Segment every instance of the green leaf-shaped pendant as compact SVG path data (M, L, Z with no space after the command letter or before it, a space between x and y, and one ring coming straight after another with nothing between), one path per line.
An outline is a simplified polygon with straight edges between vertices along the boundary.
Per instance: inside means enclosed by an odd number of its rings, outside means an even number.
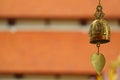
M100 54L96 53L92 55L91 58L91 62L97 73L100 75L101 72L104 67L105 63L105 58L103 54L99 53Z

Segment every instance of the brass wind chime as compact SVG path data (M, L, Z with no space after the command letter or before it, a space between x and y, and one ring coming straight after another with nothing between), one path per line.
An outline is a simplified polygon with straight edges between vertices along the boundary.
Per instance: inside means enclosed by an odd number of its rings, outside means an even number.
M94 15L96 18L92 23L90 29L89 33L90 39L90 43L92 44L96 44L96 45L98 49L98 51L96 53L92 54L91 58L91 62L97 73L100 74L105 64L105 58L103 54L101 52L100 54L99 47L100 49L100 44L102 44L110 42L110 28L106 20L103 19L104 15L105 15L102 10L101 1L102 0L99 0L99 2L96 8L96 11Z

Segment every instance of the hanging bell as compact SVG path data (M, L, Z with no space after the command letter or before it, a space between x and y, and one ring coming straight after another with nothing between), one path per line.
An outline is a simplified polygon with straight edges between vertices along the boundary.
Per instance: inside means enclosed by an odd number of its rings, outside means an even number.
M97 9L95 13L96 20L93 21L91 25L91 27L89 33L90 39L90 43L94 44L101 43L99 44L110 42L110 28L106 20L102 19L104 17L104 13L102 11L102 6L100 5L98 5L96 9Z

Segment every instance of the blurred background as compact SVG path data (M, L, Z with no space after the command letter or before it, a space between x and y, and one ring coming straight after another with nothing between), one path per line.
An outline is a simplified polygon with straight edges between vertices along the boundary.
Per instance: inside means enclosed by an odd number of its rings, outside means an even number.
M90 25L95 19L94 14L99 0L0 0L0 80L120 80L120 7L120 0L100 0L103 7L103 11L105 14L105 18L110 26L111 30L111 42L106 44L101 45L100 52L105 55L106 60L106 64L102 72L102 75L97 75L94 69L91 64L90 60L90 56L97 51L96 45L90 44L89 41L89 34Z

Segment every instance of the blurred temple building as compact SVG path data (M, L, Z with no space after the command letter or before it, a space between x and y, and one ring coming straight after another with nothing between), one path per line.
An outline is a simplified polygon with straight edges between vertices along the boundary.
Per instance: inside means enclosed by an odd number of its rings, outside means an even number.
M97 49L95 45L89 43L89 31L91 23L95 20L94 14L96 10L96 6L98 5L98 0L0 0L0 80L120 80L120 58L120 21L120 0L101 0L101 4L103 7L103 11L105 14L105 18L110 26L111 30L111 38L110 43L101 45L100 52L104 54L106 59L106 63L101 75L97 75L90 61L90 56L94 53L96 53Z

